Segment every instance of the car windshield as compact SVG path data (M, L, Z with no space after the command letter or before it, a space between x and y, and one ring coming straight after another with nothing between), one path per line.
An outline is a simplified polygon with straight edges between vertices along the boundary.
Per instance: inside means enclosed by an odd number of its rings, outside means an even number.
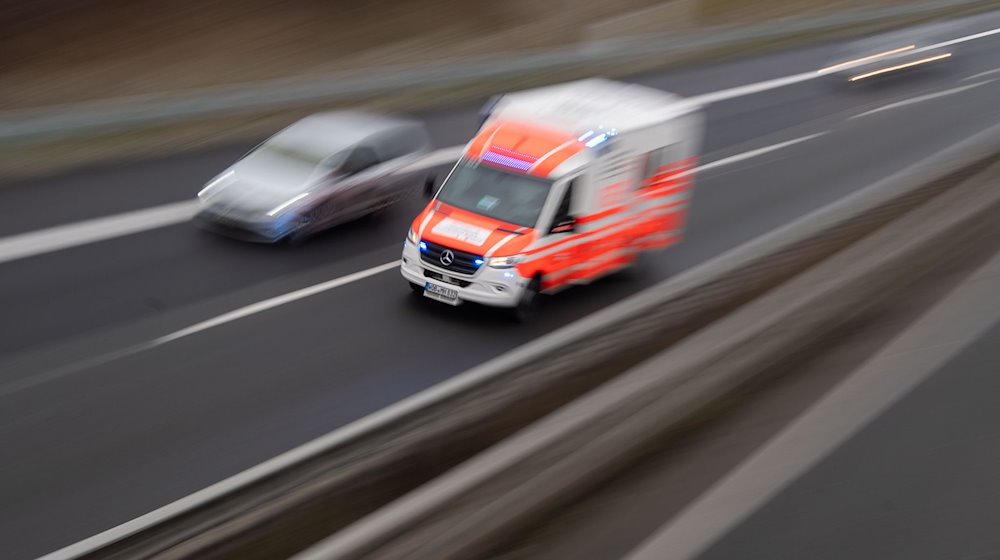
M551 182L522 174L510 172L484 165L473 165L466 161L462 161L442 187L437 199L458 208L506 222L526 227L534 227L550 190Z
M333 157L301 149L295 146L272 142L267 142L246 156L241 164L244 171L267 183L281 188L294 189L299 188L318 177L336 168L343 161L343 153Z

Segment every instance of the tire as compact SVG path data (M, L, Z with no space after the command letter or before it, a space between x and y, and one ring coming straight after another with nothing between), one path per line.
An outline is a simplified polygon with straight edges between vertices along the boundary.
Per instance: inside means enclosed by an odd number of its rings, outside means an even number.
M413 295L422 296L424 291L424 286L412 282L408 282L410 288Z
M529 283L522 294L521 298L516 306L512 309L512 313L514 320L520 323L526 323L531 321L537 316L540 303L541 280L541 276L535 276Z

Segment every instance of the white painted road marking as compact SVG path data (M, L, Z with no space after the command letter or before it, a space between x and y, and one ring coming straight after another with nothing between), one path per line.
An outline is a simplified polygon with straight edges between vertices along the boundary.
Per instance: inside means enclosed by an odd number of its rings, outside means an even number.
M1000 279L1000 257L995 257L955 289L916 322L787 427L702 495L628 556L628 560L667 560L696 558L817 464L1000 321L1000 298L995 298L995 287Z
M969 81L977 79L983 77L995 74L1000 73L1000 68L991 70L972 75L962 79L962 81Z
M185 222L191 219L198 209L199 201L191 200L86 221L8 237L0 240L0 263L42 254ZM704 165L694 171L710 169L754 157L826 134L817 134L740 154ZM417 170L456 161L464 146L453 146L438 150L430 154L419 163L406 169Z
M186 201L87 221L19 235L0 240L0 263L26 257L181 223L191 218L197 207L195 202ZM812 71L689 97L684 100L696 104L705 105L733 99L795 84L817 78L816 72ZM453 146L435 151L418 163L405 169L411 171L441 165L457 160L464 146ZM999 28L916 49L916 52L966 42L1000 33ZM857 118L902 105L891 105L853 117ZM977 87L988 82L983 82L966 88ZM949 90L949 93L956 93L962 89ZM924 97L920 101L934 98ZM908 100L913 103L919 100Z
M955 94L991 83L997 81L997 79L991 79L972 84L916 97L888 104L878 108L855 115L848 119L851 120L879 113L888 110L902 107Z
M110 239L183 223L192 219L199 208L199 200L189 200L88 220L7 237L0 239L0 263L11 261ZM431 153L419 162L407 167L405 171L416 171L456 160L462 146L441 149Z
M290 303L341 287L396 268L401 264L397 260L367 269L256 302L149 341L137 344L123 349L92 357L79 362L29 377L19 379L10 383L0 386L0 398L5 396L94 367L146 351L192 335Z
M332 290L387 271L399 266L401 261L397 260L287 293L245 306L156 339L152 343L156 346L164 344L231 322L253 315L324 292Z
M136 233L180 223L192 219L198 205L198 200L189 200L101 218L69 224L0 239L0 263L95 242Z
M32 387L154 348L217 327L290 303L344 286L391 270L400 266L400 261L396 260L357 272L253 303L208 319L149 341L143 342L124 349L97 356L31 377L21 379L6 385L0 385L0 398L21 390ZM741 161L828 134L823 132L721 159L701 166L688 173L711 169Z
M829 131L822 132L787 141L738 154L701 165L693 170L679 175L681 176L693 173L701 173L719 167L735 163L753 158L797 144L821 137L829 133Z

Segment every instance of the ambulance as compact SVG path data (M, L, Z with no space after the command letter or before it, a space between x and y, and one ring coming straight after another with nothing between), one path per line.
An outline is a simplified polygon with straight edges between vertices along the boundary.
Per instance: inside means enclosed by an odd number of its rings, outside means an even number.
M416 293L453 306L468 302L512 309L519 320L531 317L540 293L552 293L573 285L585 284L633 265L642 252L664 249L681 241L691 197L694 170L703 135L704 119L701 108L675 95L647 87L602 79L590 79L504 95L496 100L481 127L423 212L415 218L403 247L401 273Z

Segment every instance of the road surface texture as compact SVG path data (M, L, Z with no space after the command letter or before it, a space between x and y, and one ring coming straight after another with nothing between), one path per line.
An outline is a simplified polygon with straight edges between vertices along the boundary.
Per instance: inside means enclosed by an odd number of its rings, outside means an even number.
M455 309L413 297L396 270L378 272L324 292L157 345L147 343L242 306L397 260L408 224L424 202L416 196L396 206L388 215L336 229L297 249L249 245L211 236L185 223L0 264L0 519L4 558L25 558L45 553L138 516L391 404L896 172L1000 120L1000 74L986 74L1000 65L1000 35L966 43L952 65L855 90L816 79L710 105L703 162L729 161L699 175L686 242L655 259L638 279L612 278L550 298L539 321L525 327L510 323L491 311L470 306ZM65 175L0 186L0 237L190 199L203 183L253 144L139 163L90 169ZM635 81L694 96L811 70L826 64L838 45L820 45L706 66L635 77ZM439 148L463 143L475 129L477 105L468 105L424 113ZM955 23L954 36L1000 27L1000 13ZM805 141L749 158L725 159L808 136Z
M496 549L489 557L498 560L536 560L552 558L655 560L689 559L992 558L1000 557L1000 543L995 536L1000 450L996 436L999 419L991 398L1000 361L1000 299L991 297L1000 278L1000 238L994 236L980 248L919 279L898 301L854 319L829 340L829 349L763 383L745 389L716 414L679 438L665 439L640 462Z

